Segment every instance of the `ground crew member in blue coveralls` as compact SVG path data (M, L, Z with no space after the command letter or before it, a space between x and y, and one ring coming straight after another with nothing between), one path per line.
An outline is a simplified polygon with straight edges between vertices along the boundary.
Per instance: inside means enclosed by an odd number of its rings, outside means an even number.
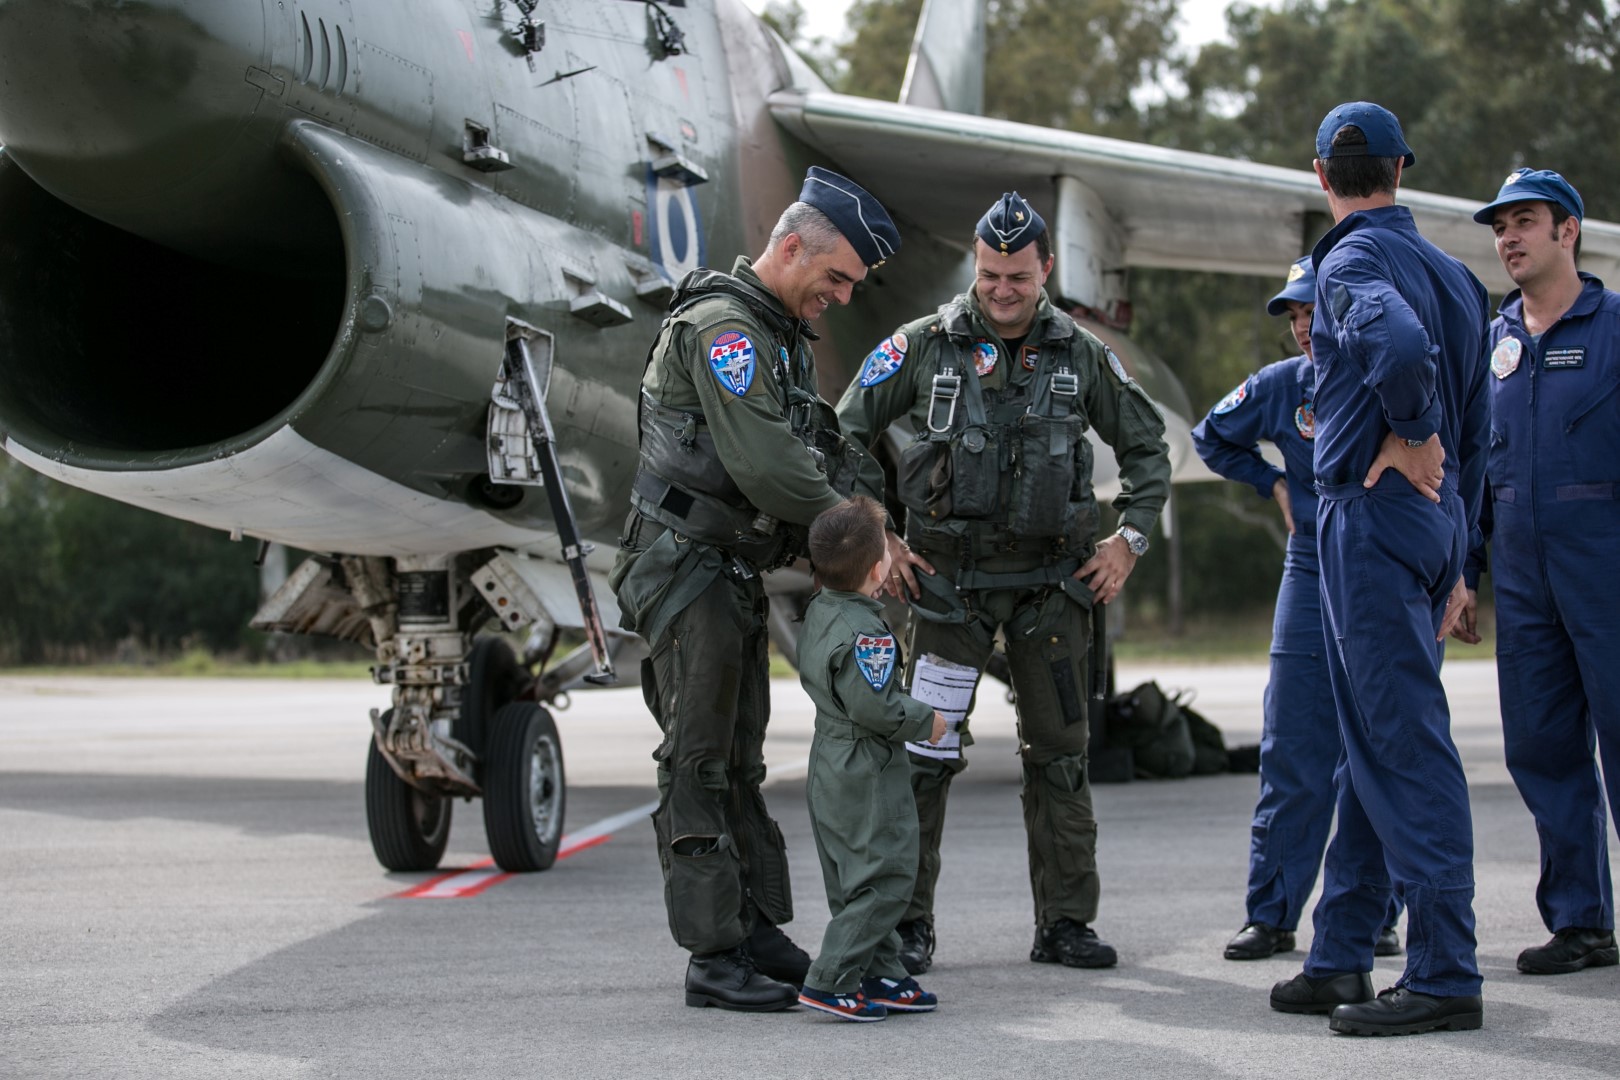
M897 927L910 899L917 871L918 823L905 743L938 740L946 733L945 717L900 689L900 651L876 597L887 581L892 561L885 540L885 511L875 500L859 496L822 513L810 527L810 556L820 587L808 604L799 641L800 681L817 708L807 781L807 802L831 914L819 953L805 978L799 1001L806 1006L850 1021L883 1020L889 1012L928 1012L937 1007L937 997L921 988L902 965Z
M899 235L883 207L857 184L824 169L811 168L797 200L783 212L760 259L738 258L730 274L700 268L681 279L648 360L639 409L640 441L631 508L611 578L626 628L646 638L652 652L641 671L645 698L665 738L656 752L660 801L653 818L670 926L676 942L691 953L684 986L687 1005L769 1012L794 1006L810 959L778 928L793 918L785 843L760 794L769 694L764 573L805 553L809 524L856 488L881 495L882 473L862 449L842 440L830 405L818 396L808 323L834 303L848 304L854 286L898 249Z
M973 288L894 332L871 352L837 407L843 430L851 440L869 447L891 423L906 416L916 436L901 454L896 478L910 549L895 552L890 588L913 604L908 678L925 654L982 671L999 631L1004 633L1018 717L1024 813L1036 926L1030 960L1079 968L1112 967L1118 955L1091 927L1099 905L1095 819L1087 770L1087 687L1099 681L1088 661L1098 607L1116 597L1142 554L1170 487L1163 417L1111 350L1050 302L1043 287L1053 263L1047 226L1027 200L1013 192L1004 194L976 223ZM913 755L913 781L922 833L917 885L901 929L907 970L918 975L933 963L935 890L949 786L967 762L955 749L939 757ZM1114 450L1122 482L1119 530L1096 542L1099 512L1092 488L1092 449L1085 432L1093 427ZM961 745L972 743L964 722Z
M1577 268L1584 206L1578 192L1555 171L1519 169L1507 178L1496 199L1474 215L1494 230L1498 255L1517 288L1505 298L1489 331L1493 439L1486 473L1491 495L1487 525L1497 622L1497 666L1507 766L1537 825L1542 856L1536 902L1552 940L1520 952L1516 967L1526 974L1560 974L1618 963L1607 834L1610 815L1620 803L1620 613L1613 590L1593 586L1612 577L1620 530L1620 296ZM1474 592L1483 558L1470 560L1469 608L1456 636L1474 643ZM1595 742L1601 755L1608 810L1593 756Z
M1317 497L1314 486L1315 382L1310 340L1317 277L1309 255L1290 265L1283 288L1266 306L1269 316L1287 315L1292 336L1303 354L1265 366L1219 402L1191 433L1198 454L1213 471L1275 500L1288 532L1284 569L1276 603L1260 755L1261 789L1252 822L1245 926L1225 945L1224 956L1231 961L1260 959L1295 949L1295 932L1316 881L1334 815L1333 773L1342 748L1327 667L1316 542ZM1381 956L1399 955L1398 902L1393 900L1374 953ZM1258 443L1270 440L1283 455L1285 469L1280 471L1262 457Z
M1323 895L1313 916L1314 938L1302 975L1273 987L1270 1003L1283 1012L1331 1012L1330 1028L1348 1034L1382 1035L1480 1027L1483 1015L1475 939L1472 823L1466 780L1454 742L1439 669L1442 640L1466 608L1463 559L1477 535L1490 424L1485 355L1487 295L1468 269L1420 236L1408 210L1394 204L1402 170L1415 162L1394 115L1376 104L1357 102L1335 107L1319 126L1314 165L1336 223L1311 253L1319 276L1312 344L1317 376L1315 470L1319 495L1318 542L1330 674L1346 757L1338 772L1337 830L1326 854ZM1409 915L1407 966L1396 985L1373 998L1370 975L1391 879Z

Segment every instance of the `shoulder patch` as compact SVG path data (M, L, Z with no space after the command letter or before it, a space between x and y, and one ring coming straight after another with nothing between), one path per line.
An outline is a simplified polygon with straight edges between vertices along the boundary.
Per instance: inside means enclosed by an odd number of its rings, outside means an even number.
M1129 383L1131 380L1122 363L1112 349L1105 345L1104 350L1109 367L1115 376L1123 383Z
M1223 415L1231 412L1240 406L1249 397L1249 380L1246 380L1219 402L1212 410L1212 415Z
M904 362L909 345L908 336L904 331L898 331L881 343L866 357L858 379L861 388L868 388L884 381L899 371Z
M884 689L892 677L896 653L896 640L892 634L857 634L853 646L854 657L861 674L875 691Z
M753 382L756 369L756 353L751 338L739 331L728 331L719 335L709 349L708 361L715 378L725 390L739 397L746 395Z

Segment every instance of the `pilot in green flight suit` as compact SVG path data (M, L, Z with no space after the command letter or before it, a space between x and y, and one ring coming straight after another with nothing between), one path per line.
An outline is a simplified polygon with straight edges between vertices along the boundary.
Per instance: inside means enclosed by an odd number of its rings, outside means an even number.
M1087 773L1087 657L1094 604L1112 601L1148 544L1146 539L1168 494L1170 469L1162 416L1108 348L1050 303L1042 287L1053 264L1045 224L1024 199L1010 192L976 226L974 287L930 315L904 326L871 352L837 408L848 439L869 446L893 421L906 417L917 435L900 456L897 481L911 551L899 553L890 588L910 592L914 614L908 650L908 686L919 658L930 654L983 670L999 628L1004 634L1017 706L1024 810L1036 922L1032 960L1082 967L1110 967L1117 956L1089 927L1097 912L1096 828ZM966 765L960 751L913 757L913 781L922 829L917 886L901 929L906 967L914 974L927 970L932 960L934 893L940 867L939 846L950 782ZM1092 451L1084 432L1092 427L1115 451L1124 490L1114 504L1122 519L1118 532L1094 544L1099 515L1092 489Z
M899 235L880 203L838 174L812 167L797 201L784 212L757 263L739 257L731 274L698 269L680 282L642 382L638 468L621 550L611 578L626 628L639 633L652 647L642 673L646 700L665 737L655 752L661 801L653 816L671 931L692 955L686 978L686 1003L761 1012L791 1007L809 964L808 957L777 928L793 916L782 832L765 809L763 746L769 711L764 574L804 553L809 523L852 491L863 468L867 489L881 492L881 471L863 451L839 438L833 408L817 395L808 324L833 302L848 303L854 285L898 249Z

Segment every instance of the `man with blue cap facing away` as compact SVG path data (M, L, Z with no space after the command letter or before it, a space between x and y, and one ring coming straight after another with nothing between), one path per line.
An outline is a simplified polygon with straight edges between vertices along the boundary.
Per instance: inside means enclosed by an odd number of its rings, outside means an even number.
M1319 496L1318 545L1330 677L1345 755L1337 776L1337 829L1327 850L1322 897L1313 915L1314 939L1301 975L1273 987L1270 1004L1281 1011L1331 1013L1330 1028L1348 1034L1381 1035L1478 1028L1482 1024L1481 979L1475 956L1473 840L1467 784L1450 729L1448 704L1439 676L1441 640L1462 615L1467 599L1461 568L1478 528L1490 419L1484 359L1487 299L1483 286L1464 266L1418 235L1409 210L1394 204L1402 172L1415 162L1395 117L1377 104L1356 102L1335 107L1319 126L1314 166L1336 223L1311 253L1318 277L1312 344L1316 372L1314 469ZM1408 911L1407 965L1396 985L1373 997L1370 974L1391 883Z
M915 689L919 665L945 663L983 672L999 629L1004 634L1018 716L1023 803L1036 922L1032 960L1089 968L1112 966L1118 957L1092 928L1099 904L1095 822L1086 767L1088 686L1098 681L1088 656L1094 612L1117 595L1135 565L1168 494L1170 469L1160 413L1110 350L1049 301L1043 287L1054 261L1045 222L1027 201L1013 191L998 199L976 226L973 287L928 315L900 327L870 353L837 407L847 438L869 446L895 421L906 416L917 435L900 456L896 492L907 510L906 547L895 548L890 591L913 604L906 683ZM966 767L962 748L972 743L965 718L942 744L912 744L912 778L922 834L917 880L900 932L903 963L914 976L931 967L934 943L934 902L946 801L952 778ZM1122 480L1119 531L1094 544L1098 523L1088 426L1114 448Z
M1497 666L1507 766L1536 823L1542 853L1536 903L1553 940L1519 953L1517 970L1529 974L1559 974L1618 963L1607 837L1608 817L1620 803L1620 620L1612 590L1592 586L1612 578L1614 553L1620 545L1620 327L1620 296L1577 267L1584 207L1579 194L1556 171L1519 169L1507 178L1496 199L1473 216L1494 230L1498 255L1517 289L1506 296L1489 331L1493 435L1487 473L1491 499L1487 526L1497 621ZM1469 608L1457 636L1473 643L1474 587L1483 564L1483 550L1469 563ZM1602 785L1593 758L1595 741L1602 759Z
M825 169L812 168L756 262L739 256L729 274L700 267L681 280L650 354L640 401L640 448L630 510L612 578L626 629L640 633L652 648L642 674L645 697L665 737L657 752L660 803L653 816L670 926L677 943L692 953L685 982L688 1005L768 1012L795 1005L810 960L778 927L793 918L787 860L780 830L768 814L759 787L766 774L762 752L769 710L764 573L804 555L810 522L856 490L882 498L882 472L864 451L841 438L831 406L818 397L808 321L851 298L853 287L897 251L901 238L885 209L857 184Z
M1310 338L1317 278L1309 255L1290 265L1283 289L1266 305L1269 316L1288 315L1290 331L1302 355L1267 365L1222 399L1191 432L1198 454L1213 471L1275 500L1289 534L1283 576L1277 597L1260 755L1261 790L1252 821L1245 925L1224 948L1226 960L1255 960L1295 949L1295 932L1318 875L1334 812L1333 773L1342 747L1330 684L1322 619L1316 535L1317 498L1314 486L1315 381ZM1393 898L1374 955L1398 955L1401 950L1396 924L1401 908ZM1286 466L1280 471L1262 457L1258 443L1264 438L1279 448Z

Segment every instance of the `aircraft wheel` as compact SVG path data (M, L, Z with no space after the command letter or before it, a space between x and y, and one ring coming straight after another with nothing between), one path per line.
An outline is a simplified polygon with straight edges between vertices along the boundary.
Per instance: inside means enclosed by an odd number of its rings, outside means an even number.
M437 867L447 847L452 815L451 799L427 794L407 783L394 772L373 738L370 742L365 785L367 822L374 853L382 866L391 871L426 871ZM383 717L384 725L388 722L391 711Z
M520 664L508 642L498 636L485 636L475 642L470 653L468 683L463 693L460 714L454 730L455 737L481 758L484 754L491 720L496 710L516 699L531 676Z
M516 701L495 711L489 731L483 773L485 828L491 854L502 869L511 872L529 872L547 869L555 862L561 839L565 812L566 792L562 751L556 727L549 711L534 703Z

